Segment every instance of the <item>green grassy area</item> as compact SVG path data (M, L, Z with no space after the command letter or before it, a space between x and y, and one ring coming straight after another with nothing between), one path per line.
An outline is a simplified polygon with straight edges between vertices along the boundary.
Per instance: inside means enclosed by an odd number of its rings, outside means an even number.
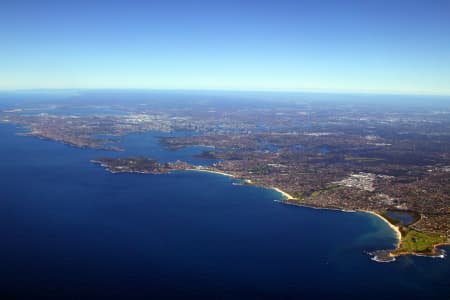
M397 253L410 252L427 254L432 252L434 245L445 242L445 237L435 233L425 233L410 229L403 229L402 236L403 234L402 242L399 249L393 252L394 254Z
M313 191L310 196L311 197L317 197L320 193L320 191Z
M327 191L334 190L342 187L336 184L330 184L329 185L328 184L325 188L321 189Z

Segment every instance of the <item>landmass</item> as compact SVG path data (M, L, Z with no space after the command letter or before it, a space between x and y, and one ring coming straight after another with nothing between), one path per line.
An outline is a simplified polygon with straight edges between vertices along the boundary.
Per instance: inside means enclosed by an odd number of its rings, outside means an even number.
M62 142L72 146L121 151L117 144L121 137L130 133L152 131L169 133L163 137L159 137L161 145L172 151L191 146L206 146L210 148L196 156L211 163L203 166L191 165L184 162L164 163L145 157L100 158L92 160L113 173L130 172L157 174L180 170L194 170L227 174L253 185L276 189L283 194L282 203L320 208L370 212L388 222L398 236L399 242L394 249L376 253L377 259L391 259L396 256L410 254L441 256L438 246L450 243L450 107L422 105L393 107L389 105L376 108L369 104L357 104L348 102L316 103L306 101L294 102L263 102L259 104L244 102L237 106L201 101L190 106L138 105L126 106L122 115L27 114L27 110L18 108L0 112L0 121L21 125L26 130L22 134ZM399 213L409 217L407 222L396 218Z
M175 163L160 163L153 159L145 157L137 156L139 157L113 158L100 158L90 161L93 163L100 165L107 170L112 173L131 173L154 174L162 174L167 173L174 170L184 170L188 169L188 164L180 161L176 161Z

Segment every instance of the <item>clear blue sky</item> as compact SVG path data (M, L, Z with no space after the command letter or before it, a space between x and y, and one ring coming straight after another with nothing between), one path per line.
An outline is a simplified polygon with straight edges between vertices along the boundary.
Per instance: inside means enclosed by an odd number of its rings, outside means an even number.
M126 88L291 90L302 89L339 91L450 94L450 0L426 0L351 0L310 0L206 1L172 0L150 1L38 1L0 0L0 89L47 88Z

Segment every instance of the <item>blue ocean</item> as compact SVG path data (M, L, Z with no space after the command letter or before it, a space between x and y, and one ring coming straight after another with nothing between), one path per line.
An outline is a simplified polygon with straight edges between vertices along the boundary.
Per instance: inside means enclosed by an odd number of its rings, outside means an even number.
M16 135L17 127L3 124L0 128L1 185L0 218L0 299L303 299L400 299L446 299L450 293L450 262L449 258L401 257L391 263L378 263L371 260L368 251L391 248L395 242L395 235L384 222L369 214L321 210L286 205L276 202L282 196L273 190L237 184L235 180L221 175L185 171L162 175L111 174L89 160L106 156L146 155L164 161L185 160L198 164L207 163L193 158L203 149L195 147L175 151L163 149L156 138L163 133L131 134L120 143L126 152L113 152L75 148L54 142Z

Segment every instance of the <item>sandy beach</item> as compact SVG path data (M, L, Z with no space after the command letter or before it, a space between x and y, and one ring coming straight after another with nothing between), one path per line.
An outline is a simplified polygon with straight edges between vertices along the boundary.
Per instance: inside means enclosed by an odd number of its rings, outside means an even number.
M399 227L392 224L389 221L379 214L373 211L363 210L357 210L359 211L371 214L381 219L382 220L395 232L397 240L396 248L398 248L400 245L402 238L402 236ZM186 169L189 171L196 171L212 173L230 177L234 178L235 176L234 175L223 172L205 169L199 169L194 168L190 169ZM283 195L284 199L282 200L288 200L295 199L292 195L276 187L269 187L272 189ZM246 179L245 182L249 184L252 184L252 180ZM351 212L355 212L353 211L348 211ZM324 208L322 209L326 209L328 208ZM340 211L344 211L346 210L342 210Z
M231 174L226 173L218 171L211 170L205 169L200 169L192 168L190 169L186 169L186 171L195 171L211 173L217 174L225 176L234 178L235 176Z
M377 217L384 221L391 229L395 232L397 241L396 248L397 249L399 248L402 238L402 236L399 227L392 224L389 221L379 214L373 211L363 210L346 210L337 208L317 207L307 205L298 203L292 203L281 201L282 203L290 205L294 205L311 208L314 209L335 210L344 212L348 212L352 213L357 212L361 212L368 213ZM285 200L294 199L292 196L277 188L273 188L287 197L291 197Z
M362 210L362 212L365 212L373 215L376 216L385 222L396 234L397 241L396 248L399 248L401 242L402 236L399 227L392 224L389 221L379 214L375 212L371 211Z
M271 187L271 189L273 189L283 195L286 198L283 200L289 200L294 199L294 197L288 193L276 187Z
M190 168L192 169L185 169L188 171L196 171L212 173L230 177L234 178L237 176L228 173L217 171L205 169ZM287 200L294 199L294 197L288 193L276 187L269 187L272 189L278 192L283 195L283 196L285 199L282 200ZM244 182L248 184L253 184L253 182L249 179L244 179Z

